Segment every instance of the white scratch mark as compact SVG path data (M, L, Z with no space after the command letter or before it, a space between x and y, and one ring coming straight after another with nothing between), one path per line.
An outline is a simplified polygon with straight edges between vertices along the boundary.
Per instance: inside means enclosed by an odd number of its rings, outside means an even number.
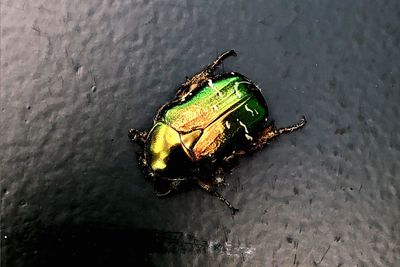
M224 179L220 177L216 177L216 182L219 184L225 181L224 180Z
M249 109L246 103L245 105L245 110L251 113L252 116L254 116L254 114L253 110Z
M229 129L230 129L231 126L229 122L227 121L225 121L226 128Z
M243 95L239 92L238 88L240 84L250 84L251 86L251 83L247 81L243 81L239 82L236 82L234 83L234 87L235 93L238 98L241 98L242 96Z
M246 125L241 121L237 119L237 120L242 127L244 128L246 133L249 133Z
M239 83L237 82L235 82L234 85L234 89L235 93L238 98L241 98L241 94L238 90Z
M208 86L213 89L216 90L219 97L222 97L222 93L216 88L215 87L211 79L209 79L208 82Z
M245 134L245 137L250 141L254 140L253 139L253 137L247 134Z

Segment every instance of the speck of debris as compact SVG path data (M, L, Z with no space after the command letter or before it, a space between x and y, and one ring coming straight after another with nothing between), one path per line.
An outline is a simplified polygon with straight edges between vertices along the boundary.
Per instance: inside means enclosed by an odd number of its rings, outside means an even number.
M293 242L293 238L289 236L286 238L287 242L291 244Z
M34 25L31 27L33 31L34 30L39 36L41 33L41 31L39 27L35 25Z
M82 65L78 63L74 63L73 66L74 71L77 72L81 69Z
M93 93L96 92L97 88L94 84L91 88L91 90Z
M346 128L339 128L335 130L335 134L338 135L344 135L342 134L346 133Z
M294 186L293 191L295 195L298 195L299 193L299 191L296 186L295 188Z

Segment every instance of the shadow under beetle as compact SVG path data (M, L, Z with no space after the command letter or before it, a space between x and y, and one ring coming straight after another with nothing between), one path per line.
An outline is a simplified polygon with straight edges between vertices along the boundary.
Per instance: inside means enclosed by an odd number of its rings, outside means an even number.
M272 121L268 120L268 108L259 88L245 76L236 72L231 72L218 75L214 73L223 60L230 56L237 56L233 49L222 54L201 72L188 79L177 90L175 98L161 107L155 117L153 127L148 131L139 131L133 128L129 132L129 138L143 147L143 152L139 152L139 164L145 176L153 182L156 195L161 197L168 196L186 183L194 183L221 200L230 208L233 214L238 210L217 191L217 187L224 182L222 175L240 157L261 149L272 139L284 133L288 133L303 127L306 123L305 116L296 124L288 127L277 129Z

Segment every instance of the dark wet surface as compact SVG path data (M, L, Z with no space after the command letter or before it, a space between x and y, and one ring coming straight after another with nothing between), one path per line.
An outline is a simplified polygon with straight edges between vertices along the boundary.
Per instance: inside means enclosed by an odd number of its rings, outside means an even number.
M398 1L156 1L45 1L1 0L1 172L1 266L58 266L85 262L95 266L121 266L139 264L166 266L395 266L400 260L400 136L399 132L400 74L400 5ZM221 192L241 210L233 218L223 204L199 190L192 190L167 199L158 199L136 165L138 148L130 144L126 133L130 127L149 128L156 110L174 95L175 88L188 76L198 71L218 54L229 49L235 49L239 57L226 61L225 71L240 71L260 86L278 126L290 125L305 114L309 122L304 130L278 139L266 149L242 161L227 178L228 184Z

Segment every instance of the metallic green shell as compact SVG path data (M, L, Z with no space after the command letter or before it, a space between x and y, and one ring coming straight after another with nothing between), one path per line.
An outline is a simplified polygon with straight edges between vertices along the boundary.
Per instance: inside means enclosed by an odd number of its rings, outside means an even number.
M262 119L265 114L265 105L259 105L255 93L259 93L254 91L254 85L240 76L233 76L227 78L209 81L207 86L203 86L200 90L194 92L192 97L182 102L175 105L171 106L164 112L162 120L173 128L180 132L189 132L195 129L204 129L219 117L234 110L239 105L244 104L252 98L253 109L248 108L248 112L243 113L243 123L250 123ZM242 108L247 109L244 105Z
M223 76L218 76L204 85L196 89L185 99L179 99L170 103L162 108L159 113L156 124L150 132L150 140L148 149L150 158L155 158L152 152L157 142L158 152L161 143L170 143L176 146L178 134L180 137L181 145L189 158L195 162L206 157L212 157L222 151L231 152L225 149L233 148L238 144L245 142L249 142L256 138L261 125L264 125L268 112L265 102L260 92L252 82L240 74L234 73L230 73ZM165 131L171 133L169 137L160 135L160 130L152 131L160 128L161 123L163 128L170 127L170 129ZM164 146L163 151L164 155L169 153L168 146ZM157 136L152 136L153 132L157 132ZM166 163L160 165L166 165Z

